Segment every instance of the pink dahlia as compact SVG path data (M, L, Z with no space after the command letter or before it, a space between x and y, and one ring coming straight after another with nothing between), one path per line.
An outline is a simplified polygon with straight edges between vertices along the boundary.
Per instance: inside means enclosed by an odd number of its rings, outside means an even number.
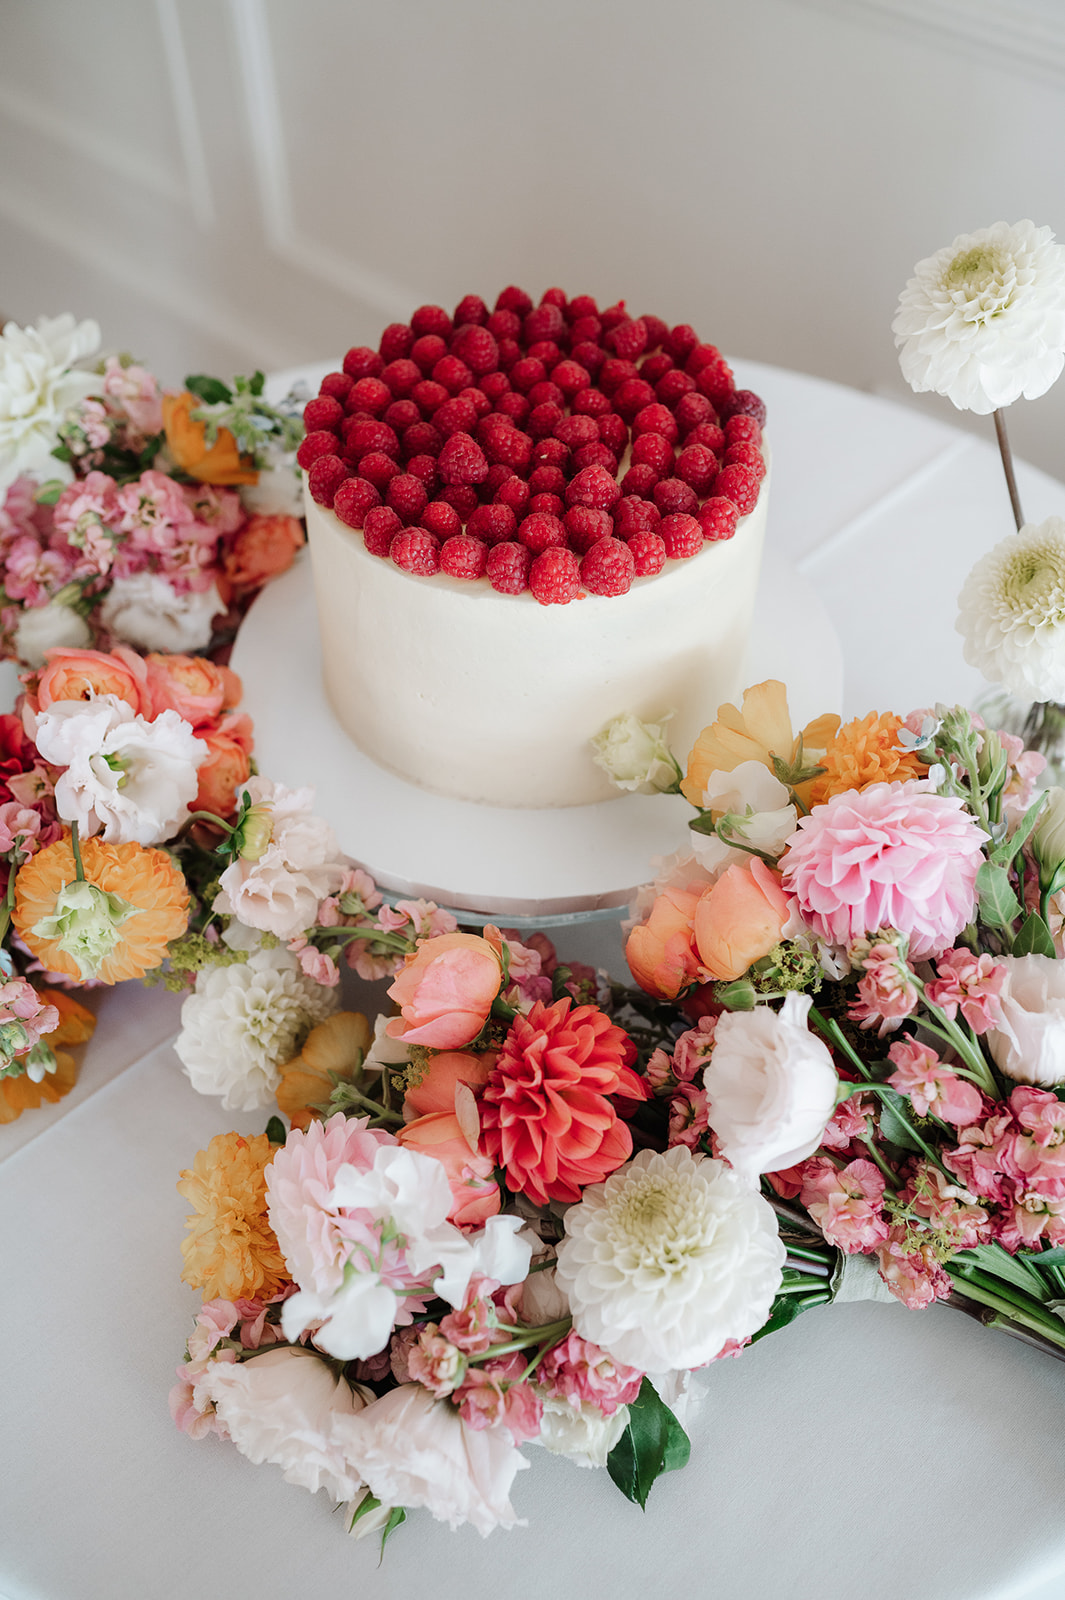
M802 817L781 861L784 889L793 896L805 921L828 940L841 945L886 927L910 935L909 956L919 960L946 950L974 915L975 882L987 836L958 798L932 793L923 780L871 785L861 792L845 791Z

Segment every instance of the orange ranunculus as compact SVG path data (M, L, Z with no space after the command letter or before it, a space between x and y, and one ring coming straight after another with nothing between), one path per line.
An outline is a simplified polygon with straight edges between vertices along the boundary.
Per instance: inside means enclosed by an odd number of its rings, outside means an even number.
M39 675L35 692L30 691L37 710L45 710L56 701L88 700L100 695L112 694L127 702L135 712L150 719L153 715L145 665L141 658L128 648L120 645L111 653L71 648L54 648L46 652L46 665Z
M492 1178L493 1161L471 1149L455 1113L440 1111L422 1115L399 1130L396 1135L397 1142L402 1146L438 1160L444 1167L452 1194L452 1205L447 1220L458 1226L481 1226L501 1209L501 1197L498 1185Z
M151 695L153 718L166 709L173 709L196 729L218 717L224 709L238 705L242 690L240 679L227 668L221 667L206 658L177 654L151 653L146 658L148 688Z
M502 963L497 949L486 937L456 932L422 940L387 992L400 1008L401 1017L388 1022L389 1035L440 1050L459 1050L478 1036L485 1024L502 982Z
M718 981L732 981L742 976L755 961L768 954L779 941L789 913L788 904L777 876L759 858L753 858L749 866L732 866L701 896L694 915L694 937L699 956L706 970Z
M18 869L12 922L20 937L46 969L83 982L89 975L107 984L141 976L164 961L169 940L179 937L187 927L188 891L183 875L165 851L132 843L108 844L97 838L84 839L80 846L86 882L107 894L116 896L134 910L121 921L109 921L103 915L104 942L97 938L92 948L92 971L86 971L69 949L71 938L36 933L38 926L55 914L59 894L75 880L75 863L69 834L31 857ZM79 946L85 959L88 947Z
M181 1246L185 1264L181 1280L204 1291L204 1299L270 1298L289 1282L288 1269L268 1219L265 1171L275 1152L266 1134L245 1137L233 1132L213 1138L206 1151L197 1152L192 1168L184 1170L176 1188L195 1208L187 1221L188 1235Z
M204 403L199 398L188 391L163 395L163 414L168 448L177 466L191 477L203 483L227 486L257 483L259 473L246 457L240 455L234 436L228 429L219 428L215 443L208 448L206 437L206 424L190 414Z
M280 1080L275 1092L279 1110L289 1118L292 1126L304 1130L322 1115L316 1108L328 1102L334 1088L334 1078L350 1081L372 1043L372 1031L366 1018L361 1013L337 1012L311 1030L298 1057L280 1067Z
M475 1091L482 1088L490 1075L496 1060L494 1051L478 1055L457 1051L440 1051L430 1056L425 1074L416 1085L407 1089L404 1100L405 1113L419 1118L432 1113L450 1113L454 1111L456 1090L459 1084L465 1084Z
M809 785L808 805L820 804L847 790L860 790L876 782L905 781L926 776L929 768L917 753L898 748L898 736L904 720L893 713L878 714L872 711L863 719L856 719L840 728L819 761L826 771Z
M742 762L752 760L760 762L772 771L774 754L790 766L798 755L799 741L792 731L785 686L777 680L768 680L744 691L742 711L729 703L720 707L717 720L699 734L689 757L687 774L681 785L682 794L694 805L700 806L711 775L716 771L731 771ZM801 734L804 766L813 764L832 739L839 725L839 716L825 715L806 725Z
M81 1064L62 1045L83 1045L92 1035L96 1026L96 1019L92 1012L63 990L47 988L39 990L41 1000L56 1007L59 1013L59 1024L43 1041L54 1051L57 1066L37 1084L25 1074L0 1079L0 1125L13 1121L26 1109L35 1109L44 1103L55 1103L67 1095L76 1084Z
M673 999L699 975L699 961L693 950L693 920L699 896L677 888L667 887L656 898L647 921L633 928L626 943L625 957L635 980L644 991L663 999Z
M250 759L253 746L253 727L251 718L242 713L224 717L216 727L197 730L197 736L206 743L209 753L197 769L198 791L191 809L207 811L224 818L230 816L236 807L236 792L249 778L251 771Z
M219 588L227 605L232 597L258 588L268 580L287 570L304 542L303 526L298 518L281 514L252 516L227 542L222 558L222 571L219 581Z

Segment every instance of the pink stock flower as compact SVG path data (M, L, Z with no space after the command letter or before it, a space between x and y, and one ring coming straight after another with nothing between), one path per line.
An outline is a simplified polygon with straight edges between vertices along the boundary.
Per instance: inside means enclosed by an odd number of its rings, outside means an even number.
M466 1354L441 1334L436 1324L429 1323L416 1330L406 1347L406 1376L420 1383L437 1398L442 1398L453 1392L464 1381L467 1365Z
M19 1023L14 1048L18 1054L31 1049L43 1038L59 1027L59 1013L56 1007L43 1001L35 988L24 978L14 977L0 985L0 1024Z
M873 1108L864 1094L853 1094L839 1104L834 1115L825 1128L821 1141L822 1147L836 1151L846 1151L854 1141L863 1140L868 1136L869 1128L868 1120Z
M150 469L141 474L140 478L121 487L116 494L120 530L128 535L139 548L161 554L168 552L178 540L179 530L196 520L181 486L164 473Z
M306 976L324 987L334 987L339 983L340 973L331 956L305 943L296 952L301 969ZM287 946L292 951L300 941L296 940Z
M512 1335L505 1322L515 1320L503 1318L504 1325L500 1327L499 1309L490 1296L497 1286L494 1281L474 1274L468 1287L464 1306L446 1315L440 1322L440 1332L453 1344L468 1355L482 1355L494 1344L508 1341Z
M530 1384L520 1381L527 1362L520 1352L511 1357L468 1368L455 1397L460 1416L467 1425L476 1430L501 1427L507 1429L516 1445L534 1438L539 1434L543 1403Z
M890 1239L877 1245L875 1252L880 1264L880 1276L894 1295L910 1309L924 1309L937 1298L948 1298L953 1288L951 1280L938 1261L933 1247L927 1244L915 1249L903 1229L893 1229Z
M892 1044L887 1053L896 1070L887 1081L892 1087L909 1098L915 1111L922 1116L931 1114L959 1126L971 1124L981 1113L984 1098L974 1085L961 1078L942 1063L934 1050L912 1038L905 1038Z
M718 1017L707 1015L700 1018L696 1027L682 1034L676 1042L673 1052L673 1074L677 1081L690 1083L705 1066L713 1047Z
M134 363L124 367L117 357L112 356L107 359L101 387L105 396L118 402L125 411L137 432L144 437L163 431L162 395L154 375Z
M1025 1188L1054 1199L1065 1197L1065 1104L1049 1091L1019 1086L1012 1091L1008 1104L1016 1125L1016 1132L1000 1139L997 1150L1002 1170Z
M1037 1194L1017 1195L1011 1205L999 1211L994 1220L994 1234L996 1241L1011 1253L1021 1249L1029 1250L1040 1248L1044 1242L1054 1246L1065 1245L1065 1197L1053 1199Z
M785 890L794 897L802 917L822 938L843 945L887 926L910 936L910 957L921 960L947 948L972 918L975 905L975 883L986 837L960 799L930 792L924 779L900 783L874 783L860 792L844 791L801 818L780 862Z
M1007 1203L1013 1191L1003 1171L1001 1153L1004 1142L1010 1138L1016 1126L1008 1111L993 1115L982 1124L976 1123L959 1131L957 1148L943 1150L942 1161L961 1181L967 1189L981 1198L1000 1204Z
M620 1407L637 1399L644 1376L639 1370L618 1362L599 1346L571 1331L564 1339L547 1351L536 1372L536 1382L549 1394L565 1401L577 1411L585 1402L592 1405L609 1417Z
M822 1158L806 1162L801 1199L803 1205L820 1225L827 1239L848 1254L867 1251L888 1237L888 1223L881 1210L886 1180L871 1161L857 1158L839 1171L830 1160Z
M670 1102L668 1146L682 1144L694 1149L709 1126L709 1102L705 1088L687 1082L679 1084Z
M0 804L0 854L5 854L17 848L27 857L37 848L43 819L37 811L20 805L16 800Z
M195 521L209 529L213 537L223 538L233 534L244 525L246 518L239 492L235 489L201 483L183 486L187 504L192 512Z
M991 1233L991 1219L985 1208L975 1204L974 1196L962 1187L950 1183L940 1170L925 1161L919 1161L906 1186L899 1191L899 1199L910 1205L914 1213L928 1223L934 1233L936 1243L949 1252L972 1248L988 1239Z
M982 1035L1001 1020L1002 1011L999 997L1007 974L1007 968L988 954L977 954L965 947L958 947L939 958L936 964L937 978L926 984L924 996L953 1020L959 1009L975 1033Z
M24 601L31 608L42 606L69 580L73 563L58 550L42 550L36 539L26 536L15 540L7 554L3 585L10 598Z
M653 1090L665 1089L675 1082L672 1059L662 1047L656 1047L649 1059L645 1071L646 1080Z
M859 1021L864 1030L879 1022L878 1037L900 1026L901 1021L915 1009L919 996L912 971L899 949L894 944L878 943L870 949L863 962L863 975L858 984L859 1000L852 1004L848 1013L851 1020Z

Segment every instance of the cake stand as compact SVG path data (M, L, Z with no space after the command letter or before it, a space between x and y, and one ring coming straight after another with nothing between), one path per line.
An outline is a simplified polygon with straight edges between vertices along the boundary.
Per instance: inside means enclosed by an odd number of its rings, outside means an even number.
M463 922L500 921L520 928L615 917L650 876L652 858L686 848L692 809L681 797L626 795L602 803L558 809L506 809L458 800L423 789L378 766L358 749L339 725L324 695L311 567L304 551L289 572L263 589L241 627L231 663L245 683L242 707L255 721L255 756L261 772L287 787L315 786L315 810L332 825L343 851L368 872L387 897L423 897L455 912ZM842 665L837 637L813 587L787 564L772 556L764 565L742 679L746 685L774 676L787 682L794 727L841 705ZM367 649L394 647L385 638L365 641ZM707 707L707 722L718 708Z

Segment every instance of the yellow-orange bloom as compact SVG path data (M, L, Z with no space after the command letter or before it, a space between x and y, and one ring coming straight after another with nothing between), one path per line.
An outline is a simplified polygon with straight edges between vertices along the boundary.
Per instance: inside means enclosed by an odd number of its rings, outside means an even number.
M207 446L205 422L191 417L192 411L202 406L203 402L189 391L163 396L163 414L168 448L177 466L197 481L215 485L228 486L257 483L259 475L257 469L239 452L235 438L228 429L219 428L214 445Z
M799 739L793 734L784 683L769 679L744 691L742 711L729 703L720 707L717 720L699 734L689 758L687 774L681 785L682 794L694 805L700 806L712 773L732 771L744 761L758 761L773 771L773 755L791 766L798 757ZM817 758L831 741L839 726L839 717L829 713L806 725L801 734L804 766L817 764Z
M187 926L188 892L183 875L164 851L135 843L109 844L93 837L80 843L86 882L105 894L115 896L132 908L122 921L115 921L110 949L99 958L92 975L108 985L143 975L165 959L168 941L180 936ZM55 914L60 893L75 880L75 864L69 834L34 855L18 870L12 921L23 941L48 970L83 981L87 973L59 938L37 933L35 929Z
M233 1132L214 1137L206 1151L197 1152L192 1168L182 1171L177 1189L195 1208L187 1220L188 1234L181 1247L185 1264L181 1280L203 1291L205 1299L271 1298L290 1280L286 1264L268 1219L265 1171L275 1152L266 1134L245 1137Z
M788 916L788 903L776 874L756 856L748 866L732 865L700 898L693 919L694 938L699 957L711 976L720 981L730 982L742 977L753 963L769 953L779 941Z
M280 1079L276 1091L278 1108L296 1128L305 1129L322 1115L316 1108L328 1102L334 1087L333 1073L339 1080L351 1080L371 1044L372 1032L366 1017L359 1013L337 1012L311 1030L298 1057L280 1067Z
M876 782L904 781L925 776L929 768L916 753L898 748L898 735L904 720L892 713L879 714L872 712L862 719L856 719L840 728L818 763L827 770L810 784L808 804L820 804L849 789L860 790Z
M0 1079L0 1125L14 1121L24 1110L37 1108L46 1103L56 1103L70 1092L76 1083L81 1063L67 1051L60 1048L63 1044L78 1045L85 1043L92 1035L96 1026L96 1018L89 1010L64 991L52 989L40 989L42 1001L56 1007L60 1015L59 1025L43 1041L55 1052L57 1065L55 1071L46 1074L40 1082L35 1082L26 1074Z

